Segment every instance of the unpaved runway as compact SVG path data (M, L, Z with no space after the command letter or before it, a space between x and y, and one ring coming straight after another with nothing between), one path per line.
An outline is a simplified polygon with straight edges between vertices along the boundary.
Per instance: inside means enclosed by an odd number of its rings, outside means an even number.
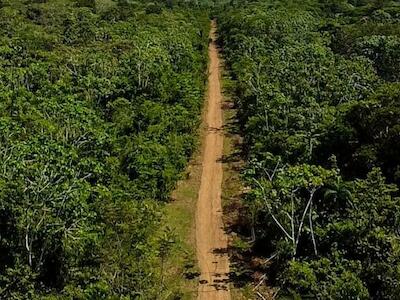
M204 151L202 163L203 168L196 213L196 238L197 256L201 273L197 299L208 300L230 299L230 294L228 286L229 260L226 252L227 246L227 237L223 229L221 198L221 189L223 172L221 159L223 154L223 135L222 128L223 124L222 111L222 97L220 83L220 64L217 47L215 43L216 37L216 24L213 20L210 34L212 41L209 46L209 56L210 60L209 73L208 96L208 104L206 118L206 123L208 127L204 143Z

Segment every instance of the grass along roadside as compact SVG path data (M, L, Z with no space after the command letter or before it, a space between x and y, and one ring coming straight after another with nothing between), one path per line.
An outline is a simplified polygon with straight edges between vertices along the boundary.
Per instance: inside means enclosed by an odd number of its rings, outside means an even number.
M194 235L195 229L195 213L198 189L199 182L201 174L201 165L199 165L200 154L196 153L191 162L187 170L187 179L180 181L172 196L173 201L165 206L165 215L163 223L174 231L174 234L177 238L171 252L167 258L165 267L166 271L166 283L171 289L177 291L173 294L181 296L181 299L194 299L196 295L198 282L198 271L195 250L195 239Z
M196 207L201 180L202 172L202 160L204 149L204 138L206 133L207 127L205 120L208 101L207 97L208 93L208 83L204 91L204 100L201 121L198 131L198 146L196 151L194 152L182 179L177 183L176 187L171 196L172 201L165 206L164 216L162 224L173 230L176 241L171 250L165 262L165 283L171 291L171 295L168 299L177 299L171 296L179 296L181 300L197 299L199 269L197 263L196 252L195 225Z
M205 127L204 121L202 121L199 131L199 138L200 142L198 148L193 155L185 173L185 178L179 181L176 188L171 196L172 201L166 205L163 224L173 230L176 241L170 253L166 259L165 266L165 284L170 288L174 295L179 295L183 299L195 299L197 294L198 282L198 275L199 275L196 258L195 223L196 206L201 179L202 169L202 158L203 146L202 142L204 137ZM205 108L202 114L205 115ZM205 102L203 107L207 107Z

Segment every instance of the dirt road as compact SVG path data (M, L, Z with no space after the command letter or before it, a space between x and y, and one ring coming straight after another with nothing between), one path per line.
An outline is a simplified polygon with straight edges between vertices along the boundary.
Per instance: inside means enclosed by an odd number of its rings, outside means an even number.
M210 36L212 40L209 46L209 53L210 63L209 70L208 103L206 118L207 130L204 143L204 148L202 166L203 167L196 213L196 236L197 256L201 273L198 294L198 299L211 300L231 299L228 284L229 263L228 256L226 252L227 246L227 237L223 228L221 198L221 189L223 174L222 163L221 161L223 153L223 135L222 128L223 124L222 111L222 97L220 83L220 64L216 42L216 24L213 20Z

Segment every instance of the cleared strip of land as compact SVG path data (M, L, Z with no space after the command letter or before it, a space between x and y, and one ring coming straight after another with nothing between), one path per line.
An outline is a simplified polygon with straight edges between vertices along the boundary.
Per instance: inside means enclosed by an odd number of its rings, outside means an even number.
M223 175L222 161L223 149L223 129L222 106L222 97L220 79L220 61L218 55L218 49L216 45L216 24L213 20L210 36L212 40L209 46L209 55L210 59L207 110L206 119L207 131L205 137L202 164L203 168L196 213L196 238L197 256L201 273L200 280L198 299L205 299L209 300L218 299L230 299L230 293L228 285L229 262L227 252L226 254L228 240L223 228L221 197L221 190Z

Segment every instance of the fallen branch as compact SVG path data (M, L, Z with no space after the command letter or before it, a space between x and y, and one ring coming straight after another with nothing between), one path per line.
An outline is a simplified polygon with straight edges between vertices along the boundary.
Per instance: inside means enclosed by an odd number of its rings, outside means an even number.
M256 293L261 299L266 300L266 299L260 292L256 292Z

